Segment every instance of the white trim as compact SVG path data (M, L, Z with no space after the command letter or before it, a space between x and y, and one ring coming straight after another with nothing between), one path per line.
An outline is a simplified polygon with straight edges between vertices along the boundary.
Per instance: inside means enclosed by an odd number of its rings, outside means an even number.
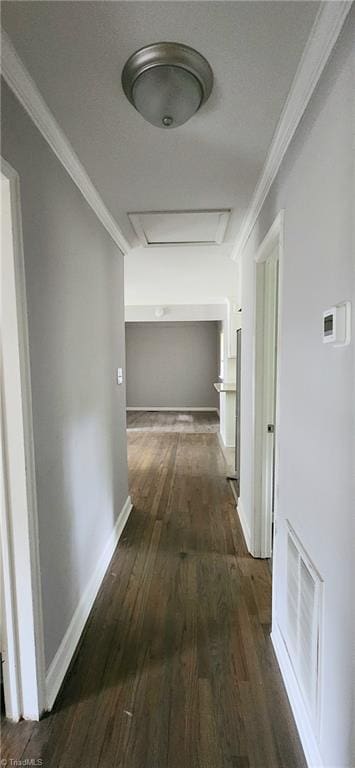
M18 54L6 32L2 28L1 33L1 49L2 75L13 92L77 186L85 199L121 251L125 254L129 252L131 248L118 225L106 207L101 197L89 177L84 167L81 163L72 146L47 105L35 83Z
M230 208L226 210L220 210L220 218L215 238L215 242L220 245L224 243L225 236L228 224L230 219L231 212Z
M237 505L237 510L246 546L249 552L251 551L251 531L246 517L241 499L239 497Z
M224 448L228 449L232 449L235 448L235 444L233 443L225 443L223 439L222 434L221 436L221 440L223 444ZM222 433L218 433L220 434Z
M252 386L253 397L252 430L253 482L251 507L250 543L249 552L255 557L271 557L270 547L267 543L268 537L265 525L266 521L262 519L256 484L260 481L261 473L261 457L263 444L259 421L257 417L262 411L262 403L263 391L257 378L256 374L257 356L260 352L260 340L257 334L257 320L259 308L258 303L258 297L256 295L253 324L254 329L253 338L253 356L254 360ZM255 264L254 285L254 290L257 291L257 269L260 264L268 259L277 246L279 267L278 276L278 306L276 394L275 422L279 428L280 416L280 378L282 297L283 261L284 237L284 210L280 210L258 249L254 259ZM278 427L275 432L275 491L274 508L275 521L277 514L279 459L279 442L278 437L279 431Z
M324 763L320 753L318 744L315 738L308 714L303 698L301 694L288 652L279 627L276 621L273 621L273 626L271 637L274 649L295 721L305 755L308 768L324 768Z
M145 248L150 248L192 246L202 246L219 245L223 244L225 234L231 213L230 209L177 209L173 210L152 210L137 212L131 212L127 214L133 228L141 244ZM219 214L219 220L216 229L214 240L196 240L188 241L184 240L168 241L149 241L147 234L144 227L144 216L180 215L181 214Z
M270 519L266 520L261 511L261 501L262 493L261 482L263 473L264 447L263 417L264 407L264 383L257 375L257 371L264 370L262 329L259 314L263 309L263 305L259 301L259 295L256 293L254 320L254 349L253 394L254 403L253 412L253 429L254 449L253 474L254 478L251 532L251 552L253 556L267 558L271 556L271 543L270 539L271 523ZM256 292L261 283L257 282L257 269L271 257L273 253L277 248L278 272L278 297L276 390L275 421L276 426L274 438L275 442L275 469L274 486L275 490L274 505L274 516L275 522L277 517L279 462L279 448L280 404L279 400L280 390L280 358L282 323L282 289L283 267L284 231L284 212L282 209L278 214L259 247L254 259L255 263L255 276L254 283Z
M19 674L18 640L15 586L10 529L9 504L5 460L5 445L3 403L2 383L1 381L0 446L1 484L1 545L0 549L1 583L1 639L2 667L5 703L5 714L8 719L16 722L20 719L22 710ZM1 371L3 364L1 359Z
M98 592L133 506L129 495L115 523L114 528L106 544L102 554L75 611L72 619L46 675L47 709L51 710L53 706L67 672Z
M261 324L258 320L259 312L263 310L263 306L259 304L258 294L257 269L264 263L273 256L273 252L277 249L278 271L278 306L277 329L277 363L276 372L275 441L274 518L276 522L277 513L279 474L279 439L280 417L280 388L282 313L282 289L283 267L284 231L284 211L280 210L260 245L254 258L255 264L255 288L256 294L254 316L254 346L253 355L254 359L253 378L253 477L254 475L251 532L251 547L250 551L254 557L271 557L271 545L270 536L271 524L270 519L266 519L261 509L261 482L264 457L264 436L262 425L264 406L264 383L257 378L257 365L260 370L265 370L260 356L263 352L260 336L261 330Z
M264 167L255 190L245 218L232 252L232 258L236 261L246 245L267 195L277 174L283 159L327 62L340 33L352 4L351 0L343 0L338 2L321 2L319 9L298 67L269 149Z
M7 244L2 253L3 278L6 276L6 287L3 292L2 303L7 302L3 315L2 329L3 387L5 406L5 473L7 477L8 527L10 540L9 557L12 573L10 579L14 609L13 616L17 647L20 714L26 719L38 720L45 706L44 687L44 643L40 572L36 484L32 414L32 404L26 296L19 178L17 172L1 158L1 177L9 182L12 232L12 245Z
M273 240L273 249L263 247L257 259L256 274L256 297L255 301L256 313L255 336L256 340L255 359L255 435L254 496L254 538L253 549L262 557L270 557L272 552L273 489L274 459L276 434L266 432L267 424L271 423L277 431L275 406L276 388L277 343L276 330L277 326L278 292L279 232L276 232Z
M261 263L266 261L272 253L279 238L283 237L284 209L280 210L259 246L254 261L257 263Z
M226 307L225 303L209 304L172 304L168 305L162 302L158 306L162 306L165 309L163 318L157 318L155 314L157 304L151 305L125 305L125 322L154 322L158 323L181 322L219 322L224 320L226 315Z
M182 411L189 412L219 412L217 407L190 407L188 406L170 407L150 406L148 407L137 406L135 407L126 407L126 411L149 411L156 412L161 411L170 412L178 412Z
M127 213L130 222L139 240L140 244L144 247L149 247L149 243L146 236L141 218L141 213Z
M310 725L316 738L320 736L321 728L322 691L323 667L323 649L324 631L323 626L324 584L324 580L308 553L305 549L301 540L289 520L285 519L286 535L286 542L290 536L298 554L298 569L300 570L302 564L306 567L312 578L314 583L314 617L316 628L316 648L315 655L317 668L313 678L315 694L312 704L302 687L302 677L298 678L297 669L300 658L299 652L295 649L291 652L288 652L290 662L294 671L297 683L308 713ZM286 647L288 646L287 639L287 634L282 633L280 628L279 628ZM272 626L277 623L276 606L272 620ZM300 606L301 596L300 591L298 594L297 611L301 610ZM298 573L298 580L301 578Z
M235 458L234 446L226 446L224 442L220 431L218 431L217 434L219 445L226 463L228 469L228 473L234 474L234 456Z

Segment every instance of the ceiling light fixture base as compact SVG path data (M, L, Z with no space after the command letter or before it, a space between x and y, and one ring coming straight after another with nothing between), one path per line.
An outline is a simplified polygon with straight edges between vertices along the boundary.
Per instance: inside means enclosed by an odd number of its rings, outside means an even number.
M213 88L213 72L207 60L196 50L186 45L172 42L162 42L149 45L135 52L127 61L122 72L122 86L127 98L149 123L168 130L181 125L191 118L208 99Z

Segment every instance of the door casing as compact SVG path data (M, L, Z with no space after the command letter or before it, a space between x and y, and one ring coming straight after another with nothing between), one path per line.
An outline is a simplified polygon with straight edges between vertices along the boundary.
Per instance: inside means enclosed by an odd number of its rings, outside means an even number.
M258 249L255 258L255 348L254 381L254 506L252 518L251 535L252 553L255 557L270 558L272 554L272 534L273 512L275 525L277 516L279 445L278 439L280 416L279 400L281 313L281 295L284 211L280 211ZM274 433L269 434L266 427L270 423L276 426ZM274 491L273 505L270 501ZM273 335L273 326L277 329Z
M39 554L36 483L32 415L31 386L26 295L20 196L20 182L17 172L1 157L2 213L7 217L2 219L2 311L1 334L1 404L2 426L1 456L3 471L3 496L1 508L1 543L2 553L6 657L4 663L6 716L15 721L21 718L38 720L46 706L44 676L45 666Z

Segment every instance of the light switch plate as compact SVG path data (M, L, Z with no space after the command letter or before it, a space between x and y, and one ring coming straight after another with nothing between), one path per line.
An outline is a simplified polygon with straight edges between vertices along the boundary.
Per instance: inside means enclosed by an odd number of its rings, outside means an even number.
M123 369L121 368L117 368L117 384L120 385L123 383Z

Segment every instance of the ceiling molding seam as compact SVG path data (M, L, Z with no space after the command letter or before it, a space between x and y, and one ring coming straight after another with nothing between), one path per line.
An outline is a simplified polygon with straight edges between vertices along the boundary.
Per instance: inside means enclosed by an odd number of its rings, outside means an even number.
M239 258L249 238L268 193L281 165L283 159L327 62L337 40L352 4L352 0L342 0L338 2L322 2L316 17L309 37L303 53L269 149L264 167L258 182L239 235L236 240L231 256L235 261Z
M124 236L115 220L109 212L66 136L48 107L33 79L23 63L5 30L1 29L1 51L2 75L10 88L26 111L78 188L87 202L90 206L115 243L124 254L131 250L131 246Z

